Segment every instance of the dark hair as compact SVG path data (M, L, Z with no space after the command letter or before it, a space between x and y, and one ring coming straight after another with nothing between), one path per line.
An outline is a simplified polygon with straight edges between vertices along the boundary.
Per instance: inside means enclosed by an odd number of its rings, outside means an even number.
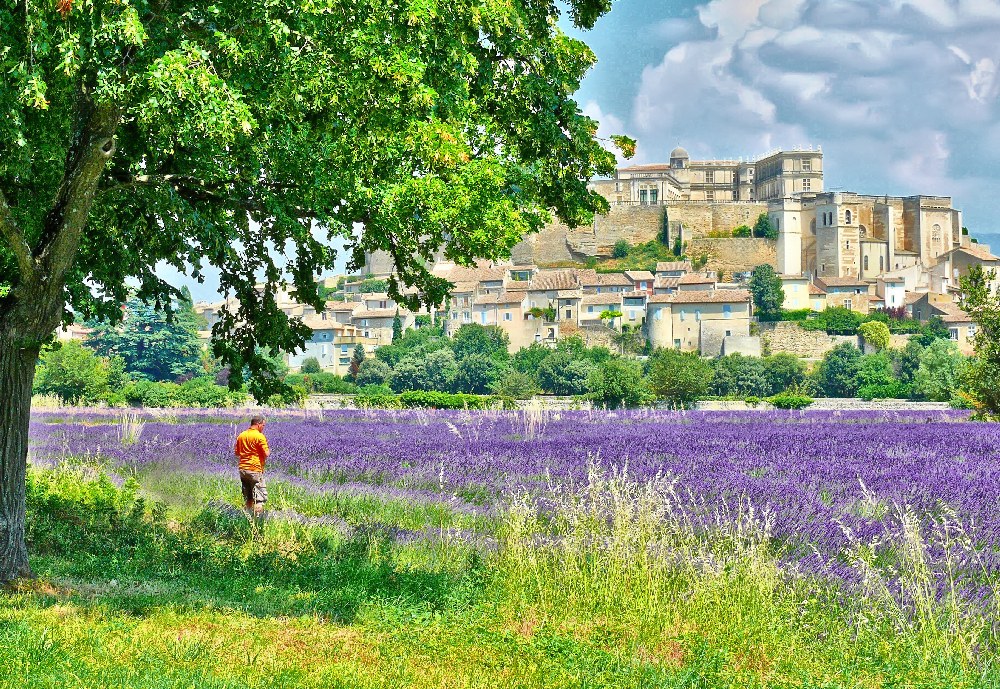
M250 425L252 426L264 423L265 419L261 416L253 416L250 421Z

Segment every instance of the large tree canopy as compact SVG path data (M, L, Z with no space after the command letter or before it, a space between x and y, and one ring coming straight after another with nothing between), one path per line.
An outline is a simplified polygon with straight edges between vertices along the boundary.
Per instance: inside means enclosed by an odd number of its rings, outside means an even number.
M448 286L425 267L437 249L458 262L503 256L527 232L539 228L551 210L570 225L584 222L607 204L585 186L587 177L614 172L615 158L594 139L598 123L582 115L572 95L595 58L586 46L557 29L561 10L579 27L588 28L610 7L610 0L224 0L209 2L150 0L0 0L0 398L0 581L27 569L23 546L23 477L31 377L39 347L71 309L89 317L117 318L131 284L143 300L166 306L178 292L155 276L155 265L164 261L196 278L206 262L220 268L222 289L237 300L213 328L215 353L236 373L266 369L260 345L288 349L301 344L309 331L277 309L273 297L286 279L299 300L320 306L315 277L334 266L333 240L347 241L355 268L368 250L390 251L403 284L415 285L426 302L440 303ZM250 387L259 395L267 384L268 376L254 376Z

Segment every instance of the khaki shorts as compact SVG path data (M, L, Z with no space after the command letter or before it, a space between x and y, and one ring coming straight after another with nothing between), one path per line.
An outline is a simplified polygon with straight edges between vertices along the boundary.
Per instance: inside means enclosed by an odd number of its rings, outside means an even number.
M239 472L244 500L247 502L251 501L256 504L263 504L267 502L267 489L262 472L253 472L244 470L240 470Z

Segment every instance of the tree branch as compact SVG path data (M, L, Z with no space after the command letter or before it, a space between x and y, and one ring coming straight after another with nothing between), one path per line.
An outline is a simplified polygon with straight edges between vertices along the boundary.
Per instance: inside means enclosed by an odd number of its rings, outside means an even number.
M29 281L33 278L35 267L30 248L15 220L4 195L0 191L0 232L14 254L20 270L22 280Z

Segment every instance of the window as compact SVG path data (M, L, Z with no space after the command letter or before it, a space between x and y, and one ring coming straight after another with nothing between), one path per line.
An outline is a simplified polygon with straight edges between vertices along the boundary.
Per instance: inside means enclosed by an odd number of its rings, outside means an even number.
M328 349L328 345L324 343L321 347L321 355L323 358L327 357L329 352Z
M813 218L810 223L810 230L811 234L815 235L816 234L816 230L817 222L815 218Z
M802 161L802 171L811 171L811 159L805 157ZM804 180L804 184L808 182L810 180Z
M866 254L863 259L863 269L866 271L870 270L869 269L869 258Z
M639 192L639 203L643 205L648 204L648 193L646 189L640 189Z
M674 348L676 349L680 349L681 347L681 341L679 338L675 338L673 342L674 342Z
M367 327L368 325L368 319L362 319L362 325L363 327Z
M724 304L723 307L723 312L724 318L728 319L732 317L732 306L729 304Z
M709 190L705 191L706 201L714 201L715 199L714 190Z
M811 179L807 178L802 180L802 190L805 191L811 191Z
M730 330L726 330L725 332L725 336L728 337L729 337L732 335L732 331Z
M340 365L349 365L350 361L350 357L341 357L339 360Z
M880 272L884 271L885 258L884 256L880 256L879 266Z
M942 232L940 224L934 224L932 228L931 234L931 238L932 242L939 242L941 239Z
M661 308L657 308L656 310L655 308L653 315L654 321L660 321L662 318L662 310Z
M705 174L705 182L708 184L715 184L714 171L708 170Z
M348 345L346 344L341 344L340 349L341 354L346 354L348 351Z
M950 328L949 331L949 336L951 340L953 340L957 341L959 338L959 332L958 328Z
M572 310L570 309L566 309L565 314L565 318L567 319L571 319L572 317Z
M845 223L849 225L850 224L852 223L852 212L848 209L845 213Z
M594 313L594 307L593 305L589 305L588 308L588 313Z
M466 324L467 323L471 322L471 317L469 312L465 311L464 313L463 311L463 320Z
M680 313L680 319L682 322L686 320L686 310L681 308Z
M650 199L650 204L655 206L658 202L658 189L652 189L649 191Z
M850 299L845 299L844 302L844 308L848 310L852 310L852 300Z
M484 325L487 323L487 315L486 311L482 311L481 314L481 324Z
M848 239L847 238L845 248L848 250L850 250L850 240Z
M629 314L631 322L636 320L636 311L630 309Z
M512 314L509 312L505 312L504 315L504 321L511 321L512 319Z
M696 322L700 322L701 320L701 310L696 308L695 313L695 318Z
M977 331L977 327L975 323L973 323L968 326L968 337L970 338L974 337Z

